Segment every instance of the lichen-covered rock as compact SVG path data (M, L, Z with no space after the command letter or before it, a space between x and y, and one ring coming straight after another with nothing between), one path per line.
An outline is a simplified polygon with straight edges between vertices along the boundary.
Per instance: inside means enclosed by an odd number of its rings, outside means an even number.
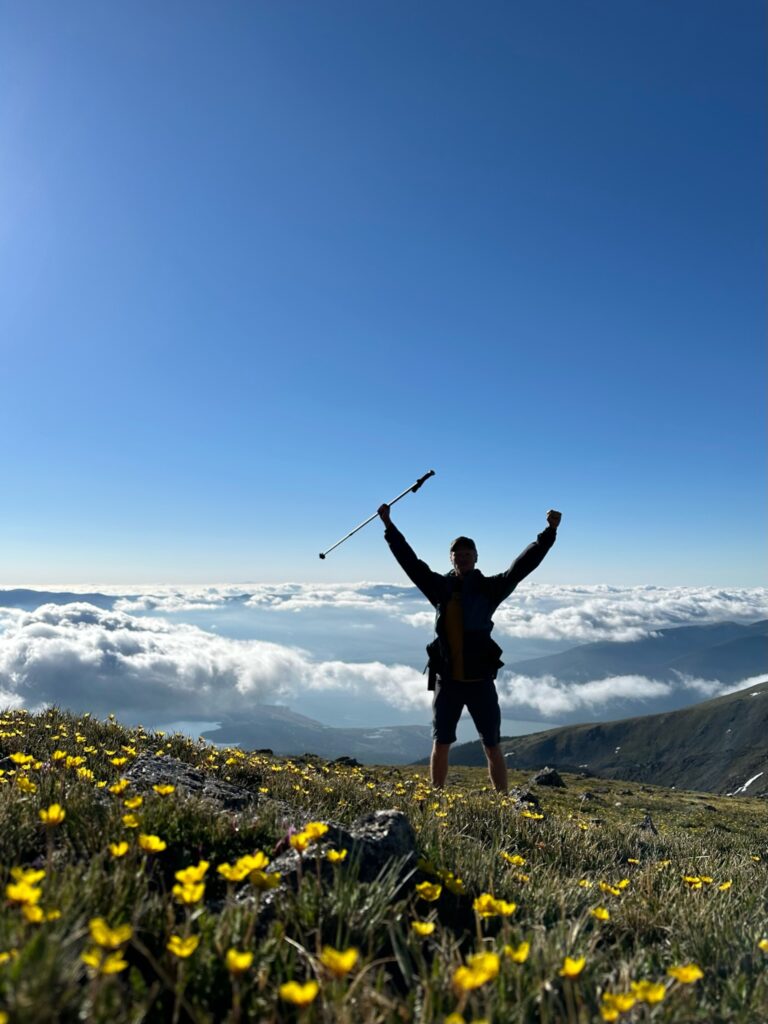
M416 839L410 822L402 811L392 809L375 811L365 815L348 827L328 821L328 831L321 840L311 845L301 854L291 848L279 855L266 869L270 872L280 872L284 882L290 883L296 880L301 872L308 870L311 862L313 872L315 863L319 860L321 871L331 876L334 869L325 859L325 853L331 849L347 849L347 856L340 867L347 871L352 864L360 882L372 882L383 869L397 861L402 862L402 874L409 872L416 863Z
M123 776L130 781L133 788L138 791L149 790L153 785L164 784L174 785L179 791L206 798L221 806L223 810L238 811L257 801L257 795L245 789L212 777L209 773L191 766L180 760L166 756L160 757L150 754L140 754Z

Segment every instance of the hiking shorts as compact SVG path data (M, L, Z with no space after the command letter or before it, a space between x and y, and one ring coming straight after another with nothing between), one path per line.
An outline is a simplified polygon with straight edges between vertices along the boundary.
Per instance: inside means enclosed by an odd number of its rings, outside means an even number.
M464 707L466 706L485 747L495 747L500 741L501 715L495 683L490 679L478 682L466 682L444 681L439 678L436 682L432 705L433 709L433 721L432 734L435 741L441 744L453 744L456 740L456 727Z

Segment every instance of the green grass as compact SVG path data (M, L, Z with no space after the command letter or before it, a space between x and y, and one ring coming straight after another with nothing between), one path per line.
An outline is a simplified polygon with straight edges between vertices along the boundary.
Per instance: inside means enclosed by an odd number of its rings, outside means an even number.
M212 748L206 744L64 713L55 708L38 715L7 711L0 720L0 758L20 752L33 758L28 766L7 765L0 779L0 862L4 897L14 868L45 870L29 906L6 897L0 917L0 1008L13 1023L174 1021L427 1022L601 1022L602 994L626 992L643 979L662 986L658 1003L639 1002L616 1018L623 1022L735 1022L761 1024L768 1019L768 955L758 944L768 937L768 873L765 802L568 776L564 790L538 789L543 818L524 817L512 801L491 791L480 769L452 769L449 788L436 795L421 769L352 768ZM299 886L263 893L248 880L228 884L216 867L261 850L270 858L289 827L311 818L351 825L363 812L397 807L409 815L422 863L403 883L394 865L373 883L360 883L349 861L322 873L311 848ZM176 757L258 794L258 805L236 815L190 795L145 793L136 830L122 823L131 790L109 792L138 753ZM106 975L81 959L94 946L89 923L100 916L112 927L130 925L130 936L113 950L121 970ZM209 860L203 899L185 907L173 897L176 871ZM499 954L498 972L473 973L479 987L462 990L455 971L480 951ZM318 982L318 995L304 1010L279 997L280 985L291 980ZM320 960L323 946L360 951L352 970L336 978ZM480 919L472 904L482 892L517 905L512 915ZM462 883L445 885L434 903L418 898L417 883L444 880L449 871ZM196 951L183 960L166 949L171 935L199 937ZM704 977L688 985L669 977L667 969L694 962ZM239 975L228 970L226 956L231 949L253 953L252 964ZM66 810L64 821L46 829L38 813L56 802ZM138 834L158 835L167 847L155 855L140 851ZM565 957L585 958L582 971L571 980L560 975ZM503 950L530 943L528 958L517 964ZM435 922L434 932L422 938L410 926L414 920ZM658 835L636 828L648 812L658 827ZM115 859L108 844L127 840L128 854ZM52 757L57 749L86 759L80 765ZM682 876L712 878L694 889ZM601 905L610 919L601 922L590 912ZM524 865L509 864L500 854L522 856ZM525 784L526 775L512 773L511 784ZM286 820L285 805L296 808L295 821ZM618 888L618 894L600 890L600 882ZM580 800L587 790L601 802Z

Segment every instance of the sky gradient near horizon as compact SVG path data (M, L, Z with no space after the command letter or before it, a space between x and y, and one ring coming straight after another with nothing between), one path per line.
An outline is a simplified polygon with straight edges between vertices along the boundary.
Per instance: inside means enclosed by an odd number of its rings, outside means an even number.
M499 571L544 527L547 507L564 512L558 543L535 575L536 583L749 587L765 584L765 5L694 0L522 4L292 2L33 3L0 3L0 415L4 496L0 517L0 584L404 580L373 524L321 563L317 554L430 468L437 476L398 506L394 517L423 558L448 570L447 542L460 532L476 537L482 570Z

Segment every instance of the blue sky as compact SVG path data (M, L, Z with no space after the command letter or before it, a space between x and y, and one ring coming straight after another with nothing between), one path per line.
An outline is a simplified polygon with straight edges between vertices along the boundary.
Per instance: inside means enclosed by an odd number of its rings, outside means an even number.
M0 3L0 413L4 499L0 513L0 583L401 579L375 524L321 563L316 554L431 467L438 473L395 517L421 554L439 567L451 536L467 532L478 541L481 569L497 571L542 529L547 507L564 511L559 542L535 577L541 583L755 586L764 582L765 11L762 2L407 3L74 3Z

